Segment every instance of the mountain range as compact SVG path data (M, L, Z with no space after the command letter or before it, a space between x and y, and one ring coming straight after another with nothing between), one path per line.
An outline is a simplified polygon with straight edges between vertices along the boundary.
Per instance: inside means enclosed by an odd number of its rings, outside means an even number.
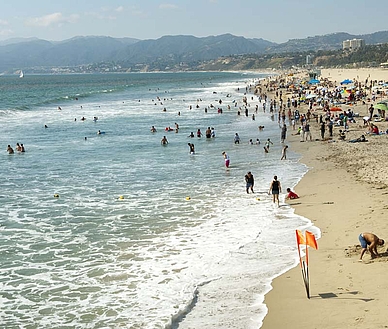
M360 35L353 35L343 32L311 37L303 39L293 39L280 44L259 38L247 38L230 34L225 34L217 36L199 37L183 35L171 36L166 36L153 40L142 40L131 38L117 38L98 36L75 37L64 41L50 41L33 38L27 39L11 39L0 42L0 73L12 73L23 68L24 72L32 68L69 67L102 63L113 63L117 66L132 69L138 65L145 66L158 62L162 68L179 64L183 67L188 64L197 63L216 59L225 56L249 54L273 54L277 53L341 49L343 40L358 38L364 39L367 45L371 45L383 43L388 43L388 31L381 31L370 34Z

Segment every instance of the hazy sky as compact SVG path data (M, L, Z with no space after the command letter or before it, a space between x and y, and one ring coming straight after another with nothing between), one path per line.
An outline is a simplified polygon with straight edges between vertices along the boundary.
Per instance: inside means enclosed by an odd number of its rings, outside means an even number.
M0 0L0 40L23 37L35 37L47 40L64 40L76 36L99 35L117 37L130 37L140 39L156 39L164 35L193 35L199 37L229 33L250 38L261 38L278 43L293 39L339 32L347 32L353 34L366 34L378 31L388 30L388 0L321 0L192 0L145 0L141 1L119 0Z

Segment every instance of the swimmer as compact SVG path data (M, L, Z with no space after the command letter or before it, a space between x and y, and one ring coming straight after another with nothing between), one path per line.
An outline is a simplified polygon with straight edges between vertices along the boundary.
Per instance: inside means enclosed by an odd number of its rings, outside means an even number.
M14 154L14 152L13 148L9 145L7 147L7 152L10 154Z
M167 140L166 136L162 136L164 137L161 139L161 144L163 145L167 145L168 144L168 140Z
M157 132L156 128L153 126L152 126L150 130L152 133Z

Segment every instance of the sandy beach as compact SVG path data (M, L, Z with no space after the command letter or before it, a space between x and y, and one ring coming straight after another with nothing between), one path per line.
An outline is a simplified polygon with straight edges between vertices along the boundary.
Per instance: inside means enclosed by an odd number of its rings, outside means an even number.
M289 136L287 142L290 148L303 155L301 161L311 169L294 189L301 199L288 202L295 208L296 213L310 219L321 231L322 235L318 242L319 249L310 251L310 261L311 299L307 298L299 265L274 280L272 289L265 297L268 313L261 328L268 329L283 328L388 328L388 316L386 312L388 305L388 298L386 294L388 282L385 277L388 260L387 244L378 248L381 258L372 259L369 253L365 254L362 262L359 261L360 249L358 237L361 232L371 232L388 241L388 229L385 222L387 217L388 175L386 169L388 134L374 136L365 134L369 128L363 125L362 117L367 115L370 103L364 104L360 102L351 107L354 112L358 112L360 116L356 123L350 123L345 142L338 139L339 127L334 128L334 139L321 141L317 123L311 123L313 140L301 143L299 136ZM322 70L322 77L338 82L344 79L357 79L363 82L367 79L388 81L388 70L376 69L334 70ZM350 139L358 137L364 133L369 142L361 143L348 143ZM378 127L384 132L388 127L388 122L377 122ZM301 113L307 112L307 106L301 109Z

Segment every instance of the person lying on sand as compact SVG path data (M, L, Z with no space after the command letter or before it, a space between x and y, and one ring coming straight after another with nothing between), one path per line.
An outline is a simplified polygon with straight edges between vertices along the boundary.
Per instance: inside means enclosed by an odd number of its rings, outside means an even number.
M349 140L350 143L365 142L369 141L364 137L366 136L362 135L358 138L356 139Z

